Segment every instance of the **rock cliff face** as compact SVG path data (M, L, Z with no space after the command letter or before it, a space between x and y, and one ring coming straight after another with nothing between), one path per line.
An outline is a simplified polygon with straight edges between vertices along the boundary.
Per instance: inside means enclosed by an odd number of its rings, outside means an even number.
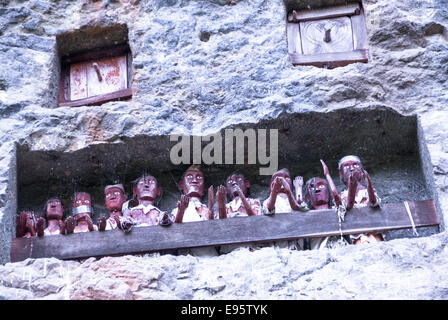
M100 259L90 258L82 262L62 261L55 259L30 259L16 263L8 263L0 267L0 299L7 299L419 299L448 299L448 281L444 273L448 262L447 237L444 233L422 239L400 239L369 246L352 246L316 251L294 251L269 247L252 252L244 248L214 258L164 255L157 254L138 256L108 257Z
M448 284L443 276L448 257L446 232L443 221L447 219L448 139L445 127L448 120L448 1L406 1L364 0L369 40L369 64L358 63L331 70L308 67L294 67L289 63L285 25L286 9L306 6L310 1L238 1L232 6L226 0L115 1L0 1L0 95L0 263L0 299L228 299L237 298L260 299L327 299L448 299ZM254 252L242 249L215 258L199 258L188 256L156 255L93 258L80 262L51 259L29 260L8 264L11 240L15 235L16 211L26 208L40 208L46 198L56 192L63 195L67 207L73 190L88 188L101 211L101 188L113 178L124 178L127 184L145 170L153 170L167 187L163 207L171 209L179 196L168 172L178 179L183 169L169 163L170 134L207 135L232 127L280 128L279 167L288 166L294 175L321 175L318 160L323 153L334 176L337 160L348 152L360 155L380 194L390 200L435 198L442 223L441 232L427 237L397 239L374 245L301 252L266 247ZM105 46L121 36L126 29L132 57L134 95L131 100L110 102L100 106L58 107L60 55L82 47ZM258 167L242 166L254 182L253 193L265 198L269 177L258 176ZM205 169L210 183L217 186L232 168L211 166ZM86 174L68 170L70 154ZM83 43L81 36L99 31L100 36L93 42ZM96 162L95 158L105 154L108 161ZM84 163L82 155L95 156ZM337 3L341 1L315 1L321 3Z

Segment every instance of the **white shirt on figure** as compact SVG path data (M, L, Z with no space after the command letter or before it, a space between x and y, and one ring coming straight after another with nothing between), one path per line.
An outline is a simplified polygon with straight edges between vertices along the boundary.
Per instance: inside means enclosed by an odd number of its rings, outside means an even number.
M240 197L236 197L230 202L226 204L226 209L227 217L245 217L249 216L247 214L240 211L239 210L242 206L244 209L244 206L241 198ZM259 209L260 211L260 202L258 199L246 198L246 199L250 206L254 211L258 211L256 215L260 214Z
M204 204L203 204L196 198L190 198L188 206L185 211L182 222L191 222L207 220L206 219L205 215L200 215L197 209L204 208L209 208ZM201 248L182 249L178 250L180 254L189 254L196 257L202 256L205 257L216 256L218 255L215 247L205 247ZM171 214L176 217L178 211L177 207L173 209Z
M155 217L155 223L157 226L158 225L163 216L163 211L153 205L149 204L146 206L142 204L141 204L126 210L124 216L128 217L134 220L132 216L132 211L137 210L142 210L145 215L148 215L152 210L156 210L158 213L157 212L157 217ZM138 227L152 226L155 224L152 224L145 222L140 222L135 226Z
M376 203L372 206L369 201L368 189L359 189L357 193L354 200L354 208L358 208L365 207L369 205L373 207L374 207L378 206L381 202L381 200L377 195L375 191ZM348 189L341 192L341 198L346 206L348 202Z
M109 217L106 221L106 226L105 230L113 230L118 228L117 222L116 221L113 217Z
M201 221L206 220L205 215L202 216L199 214L197 209L205 207L207 207L206 205L201 203L197 198L191 198L190 197L188 206L185 211L184 214L182 222L188 222ZM175 218L176 216L178 211L177 207L172 210L172 214Z
M45 230L44 228L44 235L46 236L53 235L57 235L61 234L60 231L60 229L59 228L52 232L48 229L50 228L46 228Z
M287 195L283 193L279 193L276 198L276 203L275 201L274 209L275 213L284 213L291 212L293 211L290 205L289 200ZM268 202L269 198L267 198L263 203L263 209L267 212L269 211L267 207Z

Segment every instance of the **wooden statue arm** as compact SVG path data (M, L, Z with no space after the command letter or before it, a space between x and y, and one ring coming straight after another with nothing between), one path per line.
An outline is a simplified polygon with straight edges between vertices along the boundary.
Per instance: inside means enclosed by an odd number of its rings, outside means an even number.
M323 160L320 160L322 164L324 172L324 174L329 186L331 194L333 198L335 203L338 207L342 205L342 201L340 196L335 185L333 180L330 174L327 166Z

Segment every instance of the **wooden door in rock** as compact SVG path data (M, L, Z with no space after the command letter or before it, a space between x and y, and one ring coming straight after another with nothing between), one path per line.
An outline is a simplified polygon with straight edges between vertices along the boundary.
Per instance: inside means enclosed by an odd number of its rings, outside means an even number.
M127 77L126 56L123 55L118 57L98 59L86 62L82 62L70 65L70 96L72 101L75 100L106 94L125 89L127 88Z
M288 51L292 65L310 65L331 68L342 66L356 62L368 62L367 34L363 8L357 3L350 4L328 8L323 8L314 10L292 11L288 16L287 27Z
M109 101L132 97L132 91L130 85L130 80L132 76L132 70L131 55L128 46L119 46L114 48L94 50L62 58L60 89L59 106L76 106L100 104Z

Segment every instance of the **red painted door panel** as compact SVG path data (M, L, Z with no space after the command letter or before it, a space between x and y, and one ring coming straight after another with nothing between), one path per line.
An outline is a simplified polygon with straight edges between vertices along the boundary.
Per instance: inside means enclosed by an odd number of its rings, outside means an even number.
M86 98L118 91L127 88L127 66L126 57L124 54L123 56L108 58L93 60L87 62L83 62L70 65L70 86L71 100Z

